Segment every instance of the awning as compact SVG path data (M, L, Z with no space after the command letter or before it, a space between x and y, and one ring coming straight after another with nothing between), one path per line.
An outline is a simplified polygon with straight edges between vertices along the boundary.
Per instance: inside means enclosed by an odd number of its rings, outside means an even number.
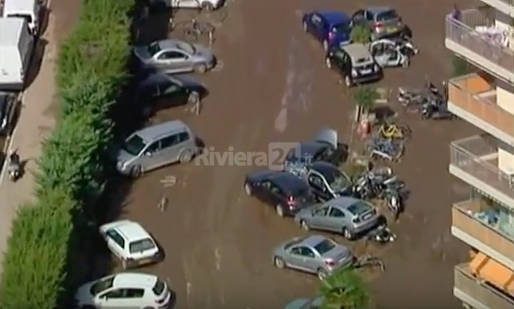
M494 285L498 288L513 296L514 296L514 271L484 254L480 252L478 252L471 261L469 265L471 272L476 276Z

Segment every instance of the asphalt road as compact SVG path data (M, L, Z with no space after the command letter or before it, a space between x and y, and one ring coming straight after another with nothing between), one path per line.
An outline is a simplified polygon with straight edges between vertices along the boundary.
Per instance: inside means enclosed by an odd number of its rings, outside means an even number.
M169 280L178 296L177 308L282 308L290 299L314 295L319 285L317 277L291 271L279 271L272 266L271 250L282 241L303 233L291 220L278 218L270 208L243 194L242 185L245 174L260 167L253 166L229 166L213 162L207 167L200 164L174 165L149 173L131 184L120 179L117 187L110 189L112 217L124 217L139 221L154 235L166 252L166 259L159 264L142 269ZM210 92L200 116L194 116L177 107L161 112L153 118L152 122L178 118L188 123L211 151L268 152L269 143L298 141L311 138L320 128L327 126L338 130L342 141L349 141L351 133L352 102L347 89L339 83L338 75L324 68L321 46L301 30L301 13L314 9L339 9L350 13L367 2L321 1L260 1L240 0L228 2L228 17L217 31L214 49L223 67L200 77L208 86ZM373 273L368 276L375 305L380 308L461 308L452 294L453 265L466 260L466 247L450 235L450 204L464 198L468 192L467 187L448 174L449 151L447 146L451 140L471 134L472 129L462 121L442 122L420 120L418 115L400 115L415 131L402 162L393 166L412 191L405 212L392 228L399 236L398 241L390 246L365 248L362 241L348 243L357 252L368 250L384 258L388 268L385 273ZM421 51L408 69L386 69L384 80L377 85L394 89L399 86L420 87L427 78L439 83L451 74L451 55L444 47L444 15L450 11L452 3L442 0L423 1L393 0L373 2L394 6L413 30L415 42ZM160 38L165 30L150 27L142 38ZM158 211L157 205L162 196L168 196L171 202L165 212ZM177 180L173 186L167 187L165 182L171 178ZM153 16L154 20L167 20L166 16ZM195 13L179 12L178 17ZM389 107L399 109L393 101Z

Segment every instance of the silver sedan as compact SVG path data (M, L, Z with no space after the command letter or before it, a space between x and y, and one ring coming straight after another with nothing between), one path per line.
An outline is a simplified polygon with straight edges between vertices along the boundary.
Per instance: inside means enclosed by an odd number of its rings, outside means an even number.
M375 227L379 224L379 215L375 207L365 201L350 197L340 197L329 201L323 204L306 208L299 212L295 217L295 222L299 223L304 230L314 229L325 230L340 233L347 239L354 239L357 235L365 232Z
M192 44L178 40L168 39L154 42L146 46L140 46L134 47L134 54L140 63L143 69L157 70L166 73L176 73L196 71L196 72L203 73L213 68L216 63L215 57L211 50L200 45L196 44Z
M276 267L281 268L287 267L311 273L317 274L320 279L324 279L335 270L353 263L354 256L349 249L341 245L330 239L320 235L310 235L310 236L295 238L280 245L273 252L273 262Z

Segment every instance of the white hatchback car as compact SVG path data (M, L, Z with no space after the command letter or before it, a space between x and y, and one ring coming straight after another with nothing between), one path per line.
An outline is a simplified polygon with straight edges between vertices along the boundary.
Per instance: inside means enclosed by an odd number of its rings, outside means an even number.
M107 276L98 280L86 283L79 288L75 295L75 300L79 309L101 309L105 308L128 309L155 309L168 308L174 297L174 293L169 289L166 283L154 275L139 273L118 273L118 274Z
M129 220L122 220L109 223L100 226L100 232L106 241L109 249L122 261L122 265L124 269L135 266L154 262L158 261L162 258L162 254L153 238L150 235L140 224Z

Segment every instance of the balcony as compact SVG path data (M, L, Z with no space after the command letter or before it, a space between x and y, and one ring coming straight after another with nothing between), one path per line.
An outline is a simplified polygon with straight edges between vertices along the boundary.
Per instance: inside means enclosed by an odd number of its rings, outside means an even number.
M449 98L448 103L448 107L450 111L458 116L508 144L514 147L514 115L508 112L496 104L496 87L481 76L477 74L471 74L459 77L450 80L448 86L448 92Z
M510 83L514 83L514 51L504 46L507 35L498 33L494 34L488 34L484 33L484 28L490 27L494 24L494 20L489 19L483 15L476 9L463 11L461 21L456 20L449 16L446 17L446 36L445 43L446 47L458 55L477 66L493 75ZM481 29L480 33L477 29Z
M514 299L507 294L499 290L489 283L474 276L471 271L468 264L459 264L454 269L454 295L466 304L478 309L510 309L514 308Z
M514 171L508 173L498 168L498 142L491 137L478 135L452 142L450 146L450 164L449 169L450 173L472 186L497 200L514 211Z
M500 215L495 208L490 205L484 200L477 199L457 203L452 206L452 225L451 229L454 236L510 268L514 270L514 230L510 231L511 225L506 222L502 222L509 220L507 212L503 213L505 221L500 219Z
M483 0L481 1L485 3L492 7L493 7L507 15L508 15L513 18L514 18L514 0Z

